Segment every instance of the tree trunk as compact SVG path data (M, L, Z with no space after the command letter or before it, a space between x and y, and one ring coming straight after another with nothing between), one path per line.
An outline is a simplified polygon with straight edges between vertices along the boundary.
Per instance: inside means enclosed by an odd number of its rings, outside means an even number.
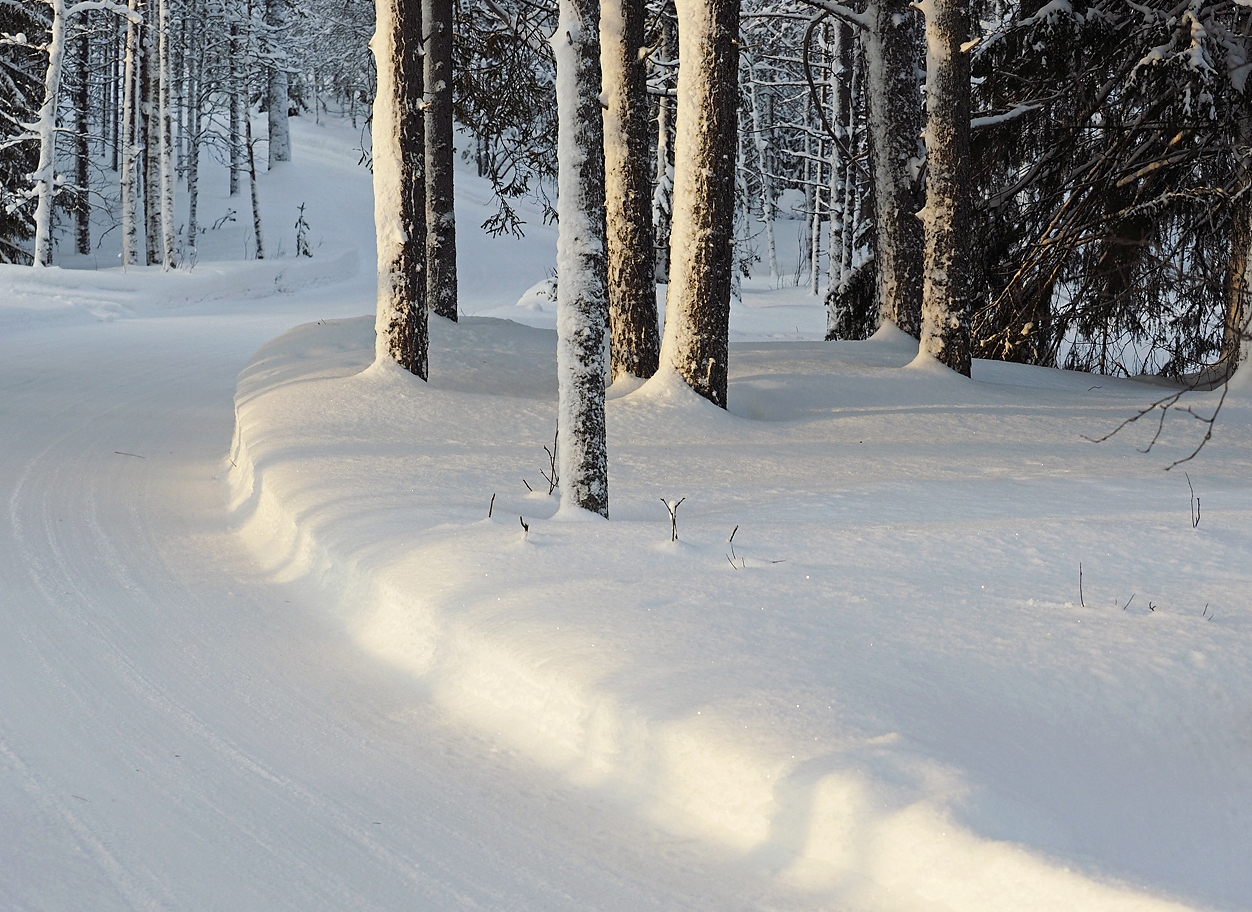
M143 186L143 201L145 220L145 240L146 264L152 265L162 261L162 243L160 194L161 180L160 139L160 92L158 32L159 22L149 3L147 16L148 25L143 34L144 49L141 82L143 92L141 134L141 147L144 165Z
M36 198L34 265L39 266L50 266L52 262L53 241L52 234L53 207L55 192L55 156L57 107L66 43L65 0L52 0L51 5L53 15L47 48L48 64L45 76L45 96L36 121L40 144L38 163L34 176Z
M174 206L175 189L173 131L171 103L171 88L169 16L169 0L159 0L159 89L158 93L160 146L159 150L160 184L161 257L164 270L176 267L176 230Z
M926 0L927 82L927 197L923 215L924 237L924 285L920 349L959 373L971 376L970 313L971 309L969 239L971 235L970 142L970 87L968 54L962 49L970 30L968 0Z
M671 140L673 100L668 93L668 80L664 82L667 92L658 99L655 185L652 200L652 217L656 255L654 267L656 284L668 284L670 261L670 235L672 218L673 166L672 156L673 148ZM673 63L676 47L675 26L669 15L662 15L660 25L660 56L664 65Z
M654 234L650 214L649 133L646 58L640 54L645 44L646 0L602 0L600 20L601 60L606 107L604 116L605 193L611 366L612 379L625 375L646 378L653 376L658 366L660 338L657 323Z
M259 204L254 145L250 116L248 111L245 107L244 116L245 138L251 206L257 259L265 259L265 254L261 215L259 208Z
M266 41L269 51L269 57L266 104L268 120L269 152L268 166L271 170L277 162L291 161L291 149L289 129L289 96L288 73L283 61L288 15L288 0L266 0L265 22L268 27Z
M376 322L376 360L393 361L424 380L428 379L428 324L424 270L426 254L423 159L424 140L421 107L423 96L423 64L421 58L422 0L376 0L376 31L371 42L378 76L372 128L378 270Z
M87 256L91 251L89 179L89 122L88 118L90 55L90 32L85 29L76 42L77 46L76 76L74 86L75 136L75 225L76 253Z
M769 136L763 125L758 100L756 63L749 57L747 61L749 87L750 112L752 119L752 133L754 149L757 155L758 177L760 188L761 220L765 230L769 271L771 284L778 285L780 274L777 257L777 248L774 230L774 199Z
M183 256L191 264L195 264L199 230L198 221L198 171L201 136L201 83L200 76L204 63L204 41L195 28L188 28L186 32L188 39L188 46L185 52L187 67L185 94L187 126L186 131L187 158L186 163L186 184L188 196L188 212L187 235ZM196 5L193 1L193 19Z
M557 325L559 482L563 508L576 507L608 517L608 478L604 402L603 349L608 319L607 274L605 243L604 135L600 103L601 70L598 34L599 6L597 0L560 0L558 29L551 40L557 69L558 141L558 176Z
M738 0L678 0L680 58L685 62L679 72L672 259L661 361L676 371L694 391L725 409L728 379L728 334L733 265L734 199L738 92Z
M139 46L138 41L139 26L136 22L128 20L126 34L126 43L124 71L120 187L122 214L122 266L136 265L139 259L138 250L137 147L138 139L137 122L138 108L136 95ZM133 14L137 9L137 0L129 0L129 9Z
M229 50L230 49L228 102L229 110L229 196L236 196L239 191L240 175L243 169L241 110L246 111L248 104L240 71L240 56L242 51L238 23L233 21L230 26Z
M880 315L915 337L919 336L922 289L922 226L914 216L918 208L915 191L921 111L915 76L915 22L907 0L869 0L865 13L871 24L863 36L866 50L866 79L869 96L870 141L877 220L877 261Z
M457 278L453 165L454 159L452 93L453 0L423 0L422 19L428 34L424 59L424 81L427 103L425 111L426 256L427 306L438 315L454 321L457 317Z
M1240 192L1233 207L1230 258L1226 279L1226 305L1223 326L1223 336L1219 367L1224 378L1230 378L1246 359L1249 347L1249 322L1252 312L1248 305L1252 292L1252 191L1252 152L1248 151L1252 141L1252 113L1246 106L1237 120L1238 146L1242 153L1238 166Z

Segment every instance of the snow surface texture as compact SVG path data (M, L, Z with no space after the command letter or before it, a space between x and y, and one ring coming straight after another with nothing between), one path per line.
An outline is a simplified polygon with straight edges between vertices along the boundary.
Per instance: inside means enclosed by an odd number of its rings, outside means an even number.
M805 909L726 855L652 827L595 793L573 790L439 710L420 683L362 651L316 610L323 598L314 587L275 585L261 574L228 520L223 456L231 443L236 376L261 344L297 323L369 312L376 284L370 271L288 295L266 270L312 263L290 256L260 263L207 264L170 273L0 270L0 789L0 910L128 910L345 912L349 910L572 912L687 908L715 912ZM362 264L375 260L369 172L357 165L356 132L296 120L294 161L261 179L262 200L269 214L271 251L290 244L296 204L307 200L315 262L357 244ZM476 254L462 264L469 307L504 306L551 268L554 232L537 227L525 243L465 231ZM244 220L205 232L200 251L240 255L251 224ZM237 207L217 167L205 170L205 225ZM471 176L462 180L461 212L475 225L490 211L490 190ZM114 230L95 255L108 264L120 245Z
M554 339L551 333L481 318L433 331L429 387L396 371L370 370L370 318L299 327L264 348L240 377L232 483L245 534L269 573L280 579L313 578L339 599L336 616L362 647L426 682L439 706L578 785L596 788L680 836L708 840L836 908L989 910L1241 908L1252 895L1246 848L1252 841L1248 483L1249 410L1244 399L1223 413L1222 439L1191 472L1207 511L1193 530L1185 478L1160 471L1191 439L1181 432L1149 459L1126 439L1098 446L1079 437L1109 427L1146 398L1142 384L979 361L974 383L914 360L917 345L897 332L865 343L738 346L728 415L666 376L608 404L614 522L593 529L549 522L557 503L522 486L536 480L554 420ZM657 497L684 497L676 544Z
M1185 477L1160 469L1195 444L1197 428L1171 421L1163 451L1140 456L1141 432L1096 447L1077 435L1103 433L1153 395L1141 384L977 361L972 382L910 362L917 349L889 336L864 344L764 343L821 337L825 314L802 290L749 282L734 309L729 415L666 383L611 391L608 412L615 519L591 526L548 523L557 503L520 485L539 486L555 416L553 311L541 294L511 303L551 272L555 235L534 212L526 241L462 238L461 301L467 314L523 317L533 328L480 318L434 329L429 389L395 371L373 370L369 316L374 296L374 246L369 178L342 133L293 120L294 162L260 180L271 246L291 251L295 205L307 200L315 256L156 271L0 270L0 779L0 909L517 910L831 910L1252 908L1252 615L1249 608L1249 384L1237 381L1211 446L1188 468L1204 511L1192 529ZM243 251L250 228L244 219L205 232L200 253ZM490 192L459 171L461 225L482 221ZM206 171L204 225L237 207ZM677 544L659 499L682 498ZM226 516L228 474L243 538ZM111 262L116 231L94 257Z

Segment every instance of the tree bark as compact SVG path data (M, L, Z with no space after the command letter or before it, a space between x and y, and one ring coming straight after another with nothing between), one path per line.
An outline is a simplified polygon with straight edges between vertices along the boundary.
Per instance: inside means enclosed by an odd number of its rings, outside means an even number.
M1252 148L1252 112L1244 101L1245 106L1237 121L1238 145L1242 153L1238 166L1240 192L1233 207L1232 216L1230 259L1226 277L1226 305L1223 323L1223 336L1219 364L1220 371L1225 378L1232 376L1246 360L1249 347L1249 320L1252 315L1249 300L1252 296Z
M452 95L453 39L453 0L423 0L422 13L423 25L427 32L424 61L425 109L426 256L427 306L438 315L454 321L458 318L453 164L454 160Z
M558 172L557 329L559 482L563 508L576 507L608 517L608 478L604 402L603 348L608 321L607 271L605 245L604 135L600 103L601 69L598 35L599 0L560 0L558 29L551 40L557 69L558 139Z
M915 78L915 23L908 0L869 0L865 13L871 24L863 36L866 49L866 81L869 94L870 141L877 222L878 297L881 317L917 338L919 334L922 291L922 228L917 219L916 174L921 117L921 105Z
M137 121L138 108L136 94L139 45L138 40L139 25L134 21L128 19L126 33L122 123L120 189L122 212L122 266L137 265L138 258L137 144L138 140ZM137 11L137 0L129 0L129 10L133 13Z
M240 72L240 56L242 51L239 26L237 22L231 22L230 27L229 49L230 53L228 84L229 97L227 101L229 108L229 195L233 197L239 194L240 175L243 169L241 110L246 112L247 102L244 93L244 87ZM237 7L233 7L231 16L237 15Z
M90 32L85 29L77 41L77 71L74 86L75 136L75 182L76 186L75 215L75 246L77 254L86 255L91 253L90 211L89 182L90 178L89 165L90 158L88 137L89 127L88 108L89 98L90 46Z
M657 117L656 163L655 187L652 198L652 216L655 250L655 283L667 285L670 265L670 235L672 220L673 167L673 145L671 139L673 128L673 100L668 92L658 98ZM676 50L675 24L666 11L661 17L659 54L663 64L668 65L674 61ZM668 88L668 80L663 84Z
M47 47L48 64L45 76L45 96L38 115L37 125L40 145L38 163L34 176L37 203L35 213L34 266L50 266L52 262L53 241L52 234L53 207L55 194L55 160L57 107L66 43L66 21L64 0L53 0L49 39Z
M376 310L376 360L393 361L425 381L428 377L428 325L425 277L426 249L423 162L424 139L421 106L423 97L422 26L422 0L376 0L376 31L371 42L378 76L372 128L378 270Z
M175 189L173 130L171 103L171 92L169 0L159 0L159 137L160 191L161 257L164 270L175 268L177 259L174 202Z
M926 205L923 211L924 239L924 283L920 349L959 373L970 377L971 367L969 239L971 235L970 142L970 86L968 54L962 48L970 29L968 0L924 0L922 7L926 15L927 69L927 114L926 137L928 175Z
M145 222L145 241L146 263L151 266L161 261L161 223L160 192L161 182L159 109L160 111L159 74L158 19L149 2L146 18L148 22L142 38L144 48L141 76L142 96L141 148L144 171L143 178L143 203Z
M661 362L675 370L694 391L725 409L728 379L728 335L733 266L734 199L738 92L738 0L678 0L680 67L678 89L672 257Z
M643 54L647 9L645 0L602 0L600 18L601 61L605 101L604 124L605 185L611 372L614 381L620 376L652 377L658 366L660 340L657 322L654 237L650 208L651 176L649 172L649 109L646 80L648 62Z
M288 73L283 61L283 55L288 18L288 0L266 0L265 21L267 26L266 43L269 53L266 107L268 120L269 151L268 166L271 170L276 163L291 161L291 151L289 124L289 96Z

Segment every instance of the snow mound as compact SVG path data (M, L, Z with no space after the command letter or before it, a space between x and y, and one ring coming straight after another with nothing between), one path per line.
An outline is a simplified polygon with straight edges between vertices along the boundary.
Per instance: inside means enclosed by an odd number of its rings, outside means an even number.
M1236 404L1192 479L1206 492L1204 526L1186 522L1186 487L1120 438L1099 448L1079 436L1106 430L1152 394L1108 377L1093 391L1059 373L976 363L974 381L936 382L930 371L907 367L916 351L889 335L864 343L737 346L728 413L707 405L664 374L608 402L611 522L560 523L542 477L555 427L554 334L498 320L433 321L429 386L396 368L372 367L372 318L302 325L264 347L239 377L230 477L241 533L275 579L312 578L332 596L336 618L363 648L423 681L433 699L494 740L613 798L682 836L711 840L742 854L745 866L812 892L819 906L882 910L1175 910L1246 905L1252 896L1245 846L1252 844L1252 615L1248 408ZM1159 446L1167 459L1188 449L1190 429L1169 427ZM674 543L665 505L682 498Z

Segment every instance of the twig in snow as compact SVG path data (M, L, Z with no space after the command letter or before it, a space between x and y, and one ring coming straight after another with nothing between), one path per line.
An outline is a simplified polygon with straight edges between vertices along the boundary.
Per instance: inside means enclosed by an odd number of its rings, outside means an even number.
M668 501L660 497L661 502L665 505L671 518L672 532L671 542L678 540L676 514L678 508L685 500L685 496L676 502Z
M1125 605L1122 606L1125 611L1133 600L1133 599L1137 593L1132 593L1132 595Z
M519 515L519 521L523 529L524 534L524 538L528 538L529 526L525 521L523 517Z
M1085 602L1083 596L1083 574L1082 565L1080 561L1079 568L1079 578L1080 600L1080 605L1085 608Z
M496 497L496 493L493 493L490 500L489 505L489 509L488 516L489 520L492 516L494 504L494 501Z
M1190 492L1191 500L1190 506L1191 510L1191 519L1192 529L1197 528L1200 520L1200 500L1195 494L1194 489L1190 481L1188 473L1184 472Z
M115 451L115 454L133 457L136 458L144 459L147 457L140 455L127 452L119 451Z

